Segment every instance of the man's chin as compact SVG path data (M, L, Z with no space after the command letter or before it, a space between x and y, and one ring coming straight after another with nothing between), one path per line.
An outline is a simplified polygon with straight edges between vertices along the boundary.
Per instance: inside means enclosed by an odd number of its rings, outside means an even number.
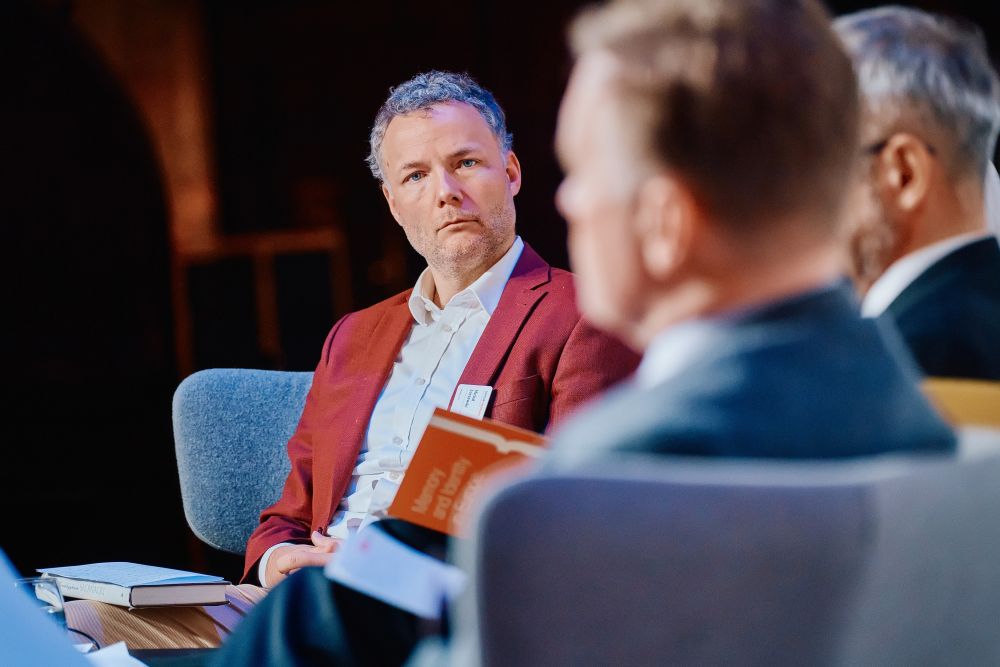
M456 223L441 230L437 233L436 244L444 254L464 256L477 252L484 252L489 244L481 226L468 223Z
M462 268L471 263L479 264L490 251L489 246L481 235L463 235L450 238L445 242L438 245L432 255L436 264L454 268Z

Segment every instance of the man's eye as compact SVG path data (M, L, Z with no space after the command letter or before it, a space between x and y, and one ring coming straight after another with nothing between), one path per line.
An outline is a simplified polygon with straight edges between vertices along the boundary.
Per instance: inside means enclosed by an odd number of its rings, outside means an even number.
M405 180L412 182L416 182L421 180L423 178L423 174L420 172L415 172L407 176Z
M470 168L478 164L478 160L468 158L461 161L461 166L466 168Z

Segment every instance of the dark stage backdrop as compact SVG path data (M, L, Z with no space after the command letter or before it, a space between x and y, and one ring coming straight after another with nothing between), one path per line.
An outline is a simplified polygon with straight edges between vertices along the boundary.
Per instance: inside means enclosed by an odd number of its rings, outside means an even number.
M179 380L173 355L167 212L161 169L142 122L121 85L74 26L71 0L8 0L0 4L0 176L5 292L13 305L5 318L10 359L0 489L6 515L0 545L23 572L41 566L93 560L136 560L180 567L206 563L189 549L180 509L169 419L171 393ZM553 264L566 267L565 227L552 202L561 175L551 150L556 112L569 69L563 25L582 3L572 0L345 2L310 0L254 1L202 2L202 6L221 227L228 233L282 230L330 222L313 216L317 200L343 226L349 240L354 304L362 307L412 283L421 265L391 218L364 163L369 123L390 86L423 69L465 70L494 91L504 108L524 170L524 186L517 199L519 231ZM261 365L261 360L237 338L256 327L246 293L229 293L217 286L247 282L247 266L222 267L219 280L194 276L207 284L192 300L210 313L224 312L214 304L228 303L232 320L198 342L202 365ZM310 370L335 312L317 312L310 300L293 298L281 304L281 314L300 330L286 345L284 368ZM968 17L983 26L995 54L1000 50L996 3L923 1L918 6ZM288 293L304 294L324 271L305 264L283 269ZM838 0L832 7L841 12L877 3ZM222 575L237 576L232 561L224 561ZM164 0L143 0L152 11Z
M369 303L412 281L421 268L419 259L408 249L362 159L367 155L367 134L375 112L391 86L426 68L467 71L492 90L505 109L524 172L524 186L517 198L519 232L552 263L566 268L565 227L552 202L561 174L552 150L556 113L569 70L564 35L564 25L585 2L569 0L494 2L459 2L434 0L425 3L379 2L358 3L296 2L223 3L206 5L212 68L223 226L231 231L295 226L297 202L307 184L327 183L350 236L352 250L360 260L354 264L357 303ZM386 243L402 245L409 259L405 279L382 286L372 279L369 267ZM924 1L916 5L976 20L992 38L996 30L996 3ZM855 0L839 0L830 4L836 13L878 4Z
M179 561L186 557L170 429L170 397L176 378L172 355L167 220L161 175L140 118L119 85L62 12L21 2L0 2L0 202L4 275L6 363L0 490L4 515L0 544L20 570L89 559Z

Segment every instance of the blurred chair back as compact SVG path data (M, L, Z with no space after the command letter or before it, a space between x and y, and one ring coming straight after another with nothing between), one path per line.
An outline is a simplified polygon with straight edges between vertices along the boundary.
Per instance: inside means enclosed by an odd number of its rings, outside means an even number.
M989 381L932 377L925 380L922 385L924 390L939 409L952 423L965 426L970 425L1000 428L1000 382Z
M517 665L691 665L1000 664L1000 520L1000 432L977 431L977 443L950 457L887 456L863 460L814 463L629 457L567 473L524 479L495 494L486 504L473 542L458 547L458 559L473 572L473 585L455 616L454 664Z
M249 535L258 524L260 511L277 500L290 467L285 447L299 420L312 379L312 373L267 371L243 369L214 369L197 372L185 379L175 391L173 403L174 437L185 517L194 533L212 547L242 555Z

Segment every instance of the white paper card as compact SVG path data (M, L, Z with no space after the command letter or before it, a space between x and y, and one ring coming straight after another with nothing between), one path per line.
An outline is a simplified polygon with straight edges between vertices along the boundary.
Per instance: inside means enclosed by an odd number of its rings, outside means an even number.
M493 391L492 387L488 386L459 384L450 411L477 419L483 419L490 398Z
M443 602L453 600L465 586L467 576L463 571L399 542L378 529L364 528L343 543L325 567L324 572L329 579L423 618L434 619L439 617Z
M86 654L85 657L96 667L146 667L146 664L131 656L128 652L125 642L118 642L98 651Z

